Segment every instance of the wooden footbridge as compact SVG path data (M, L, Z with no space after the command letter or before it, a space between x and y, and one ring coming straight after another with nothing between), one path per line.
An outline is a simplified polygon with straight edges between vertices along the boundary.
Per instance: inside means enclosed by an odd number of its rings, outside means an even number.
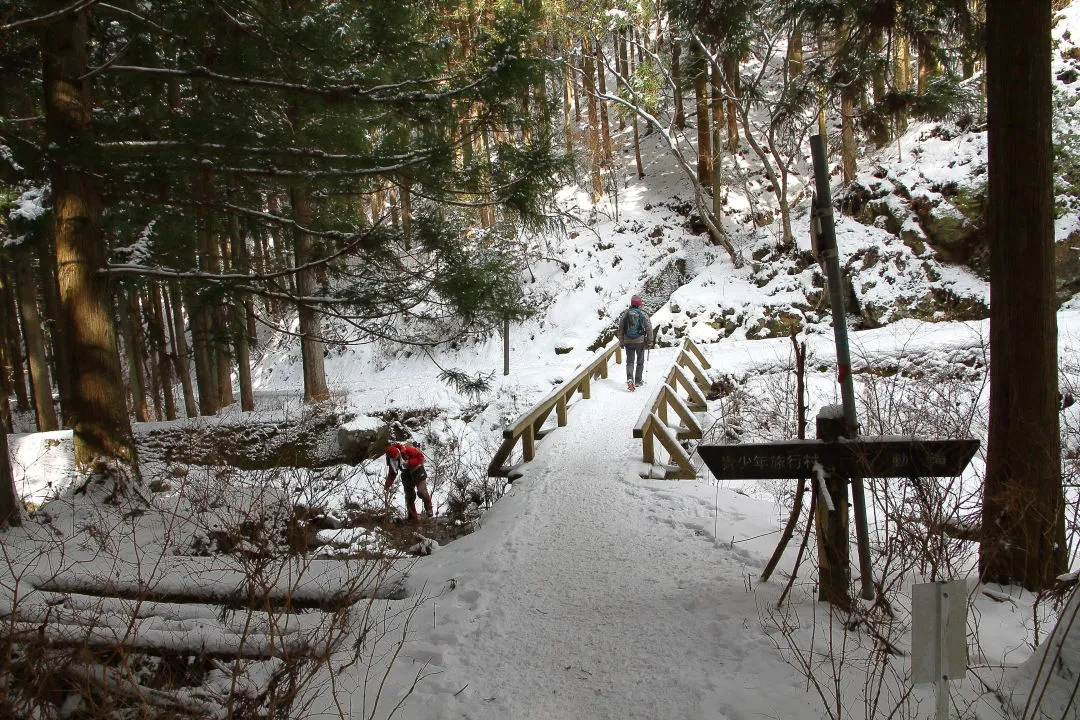
M634 437L642 439L642 460L660 472L658 476L671 479L688 479L697 476L689 454L679 441L702 438L702 430L694 412L706 410L705 393L711 385L706 373L711 367L699 348L687 337L665 379L653 391L633 430ZM547 431L545 425L554 410L559 428L568 425L568 405L577 392L586 400L591 398L591 383L594 378L608 378L609 362L623 363L623 352L617 340L613 340L590 362L572 377L558 385L546 396L504 429L502 443L488 467L488 475L494 477L515 477L521 464L535 459L536 444ZM667 452L668 462L658 464L657 443ZM511 459L519 442L521 446L520 462L513 464ZM671 424L673 414L680 424Z

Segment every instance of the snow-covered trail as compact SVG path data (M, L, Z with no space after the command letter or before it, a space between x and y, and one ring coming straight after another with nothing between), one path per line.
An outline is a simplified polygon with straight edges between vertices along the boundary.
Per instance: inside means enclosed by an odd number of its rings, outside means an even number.
M538 445L537 457L511 491L489 512L480 530L441 549L414 569L412 584L437 597L404 650L415 672L426 663L431 676L406 703L403 717L412 719L447 718L775 718L775 707L806 707L808 718L817 716L799 700L806 692L761 629L754 593L745 592L747 573L757 574L761 562L739 546L715 542L711 532L715 523L721 536L739 516L721 507L714 522L714 493L672 493L672 481L642 480L641 445L631 430L652 388L629 393L622 384L623 366L613 366L610 379L594 381L591 400L577 399L571 407L568 426L551 431ZM776 686L776 677L791 677L787 685Z

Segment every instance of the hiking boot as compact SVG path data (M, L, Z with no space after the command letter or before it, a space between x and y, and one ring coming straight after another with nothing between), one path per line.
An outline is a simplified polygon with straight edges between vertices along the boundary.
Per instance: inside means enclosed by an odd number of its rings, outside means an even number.
M627 380L627 388L630 392L635 390L635 384L631 381Z
M637 387L641 387L645 386L645 381L643 380L639 380L634 383L636 388Z

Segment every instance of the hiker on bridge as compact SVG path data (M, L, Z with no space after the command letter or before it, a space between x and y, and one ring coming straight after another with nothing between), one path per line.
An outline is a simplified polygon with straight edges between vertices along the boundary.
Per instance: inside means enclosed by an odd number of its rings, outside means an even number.
M384 488L389 494L396 478L400 474L405 494L408 517L409 522L415 522L419 519L415 506L415 500L418 494L423 502L425 515L430 519L434 515L431 497L426 484L427 476L424 464L425 458L421 450L413 446L400 443L391 443L385 453L388 470Z
M646 351L652 347L654 338L651 321L642 306L642 298L635 294L631 299L629 308L622 313L619 320L619 341L626 354L627 387L631 391L645 383L643 375Z

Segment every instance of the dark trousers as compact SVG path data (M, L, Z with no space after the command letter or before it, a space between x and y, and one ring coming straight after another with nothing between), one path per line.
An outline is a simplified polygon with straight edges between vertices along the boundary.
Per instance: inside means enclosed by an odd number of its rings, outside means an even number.
M416 485L426 482L427 478L426 468L422 465L412 470L403 470L401 473L401 479L406 501L406 507L410 516L415 518L416 514L414 503L418 494ZM429 490L420 496L424 504L425 510L429 516L433 514L433 508Z
M628 344L623 347L626 354L626 371L627 381L636 384L642 384L646 349L645 344Z

